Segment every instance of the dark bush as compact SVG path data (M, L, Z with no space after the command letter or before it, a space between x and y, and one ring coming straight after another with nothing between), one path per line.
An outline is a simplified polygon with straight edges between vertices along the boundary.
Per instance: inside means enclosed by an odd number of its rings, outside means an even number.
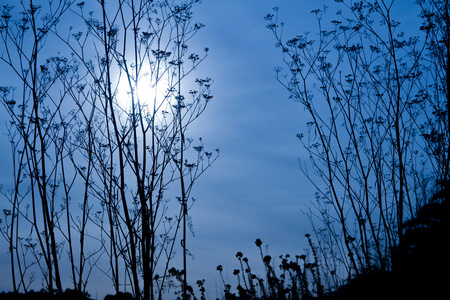
M129 293L128 292L124 293L120 292L114 295L111 295L109 294L105 296L104 300L134 300L133 296Z
M68 289L64 291L66 292L53 294L46 291L30 291L26 293L22 293L8 292L9 293L2 292L0 295L0 300L91 300L89 293L85 293L78 291Z

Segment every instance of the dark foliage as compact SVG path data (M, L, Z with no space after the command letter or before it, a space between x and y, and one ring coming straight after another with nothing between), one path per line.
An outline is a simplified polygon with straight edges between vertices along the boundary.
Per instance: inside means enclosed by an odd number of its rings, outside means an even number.
M442 182L438 192L424 205L418 209L416 216L404 223L404 241L394 249L393 266L391 271L376 269L370 269L350 279L341 286L325 288L322 284L321 263L315 252L316 248L307 234L313 260L309 262L306 255L296 256L294 260L288 255L280 257L279 273L275 268L271 257L262 253L261 240L257 239L255 243L260 250L261 258L267 273L263 276L258 276L252 272L247 258L239 251L236 256L240 263L240 269L236 269L233 273L238 279L237 294L233 293L231 285L224 283L224 299L228 300L241 299L268 299L316 299L325 300L344 299L348 300L357 299L450 299L449 287L450 275L448 271L450 267L450 225L449 220L450 214L449 201L450 181ZM223 281L223 269L221 265L216 268L220 273Z
M373 270L350 280L349 282L328 295L317 298L322 300L331 299L379 299L402 299L402 297L399 298L397 290L398 288L391 272Z
M450 275L448 271L450 267L450 225L449 221L450 213L449 201L450 187L450 181L441 183L441 189L432 197L430 202L421 207L417 212L416 217L404 223L405 240L403 244L399 245L394 258L394 274L401 279L400 284L409 298L450 299L450 289L448 285L450 281Z
M67 289L62 293L50 293L46 291L30 291L26 293L22 293L10 292L7 293L3 292L0 295L0 300L61 300L91 300L90 296L89 294L74 290Z
M125 293L120 292L114 295L109 295L105 296L104 300L132 300L134 299L132 295L131 294L127 292Z
M68 289L62 293L50 293L46 291L31 291L26 293L22 293L8 292L9 293L2 292L0 295L0 300L92 300L89 294L74 290ZM124 293L120 292L112 296L109 294L105 296L104 300L134 300L133 296L129 292Z
M450 250L450 226L449 219L450 215L449 202L450 181L441 183L441 189L433 196L429 202L418 209L416 216L404 223L404 241L394 251L392 272L373 270L354 278L331 294L320 299L450 299L450 289L448 284L450 280L450 260L449 256Z

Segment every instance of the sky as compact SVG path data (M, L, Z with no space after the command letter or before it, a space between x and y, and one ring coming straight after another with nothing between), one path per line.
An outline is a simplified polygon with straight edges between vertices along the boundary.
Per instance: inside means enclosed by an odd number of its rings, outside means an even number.
M256 265L262 264L258 259L259 252L254 242L258 237L269 246L269 252L275 257L282 254L302 254L307 245L304 235L310 230L308 222L302 213L314 195L314 191L298 167L301 145L295 137L304 123L303 107L288 98L289 94L275 78L275 67L282 65L282 54L275 46L275 40L272 34L266 27L264 16L273 12L272 7L280 6L280 15L284 18L294 20L293 26L301 24L301 18L309 16L309 12L316 5L303 1L205 1L197 7L197 16L206 26L197 38L211 49L210 55L202 66L214 80L213 90L214 98L199 122L195 132L201 134L206 144L221 149L220 157L206 175L198 181L194 191L198 200L190 213L193 219L195 235L191 245L195 260L191 264L198 267L199 273L215 279L211 284L220 284L216 266L220 264L224 266L225 274L230 274L239 265L235 255L240 250ZM214 15L214 20L207 21L210 14Z
M314 189L299 169L298 160L304 159L301 145L295 135L302 131L307 121L305 112L300 104L288 99L289 94L275 78L275 68L283 64L281 51L275 47L275 40L272 33L266 27L265 15L273 13L272 8L278 5L280 20L285 22L286 36L315 30L315 21L310 11L332 1L318 0L313 1L301 0L204 0L193 8L195 20L206 25L194 38L194 43L210 49L208 58L197 68L198 77L208 76L214 80L212 88L213 99L201 117L190 127L188 135L194 138L202 137L207 148L221 150L219 159L212 166L196 183L192 194L197 200L190 211L195 235L188 238L188 248L194 257L188 261L188 270L191 280L206 279L206 288L214 296L222 290L219 274L216 270L217 265L223 265L225 275L232 278L232 271L239 266L235 254L241 250L255 267L262 264L254 241L259 237L268 248L268 253L274 257L288 253L292 255L303 254L307 246L306 233L311 233L311 228L303 213L314 198ZM2 166L10 165L9 147L0 147L0 162ZM7 244L0 240L0 264L7 266ZM9 290L12 284L2 271L0 283L0 290ZM101 295L100 284L88 288L92 295ZM2 135L0 145L7 145L7 139ZM3 111L0 115L0 122L4 122L6 117ZM0 177L2 181L9 177L4 171ZM410 1L398 1L402 5ZM2 124L1 133L6 133Z

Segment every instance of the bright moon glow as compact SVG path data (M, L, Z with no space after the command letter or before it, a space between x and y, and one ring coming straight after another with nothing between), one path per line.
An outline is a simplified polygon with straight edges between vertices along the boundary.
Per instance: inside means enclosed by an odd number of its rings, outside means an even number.
M116 98L117 104L120 108L126 111L131 110L132 98L132 91L134 94L134 100L137 104L138 100L140 105L152 110L155 108L159 110L166 105L168 101L167 97L169 88L169 83L167 78L159 78L155 83L155 79L151 77L151 70L147 67L143 67L136 82L135 83L134 77L131 81L131 87L128 79L125 73L122 73L117 84Z

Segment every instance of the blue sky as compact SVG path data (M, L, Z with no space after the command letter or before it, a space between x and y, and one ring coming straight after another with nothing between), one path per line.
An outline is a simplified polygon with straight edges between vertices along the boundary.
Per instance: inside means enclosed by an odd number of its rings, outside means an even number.
M193 134L200 134L207 144L221 149L220 158L197 184L194 191L198 199L190 213L194 221L195 238L191 239L191 250L196 260L190 263L195 271L190 276L202 275L212 279L210 289L214 289L216 284L220 284L216 266L222 264L230 277L234 268L239 267L235 255L240 250L256 265L260 265L259 254L254 242L258 237L269 246L269 252L276 257L282 254L302 254L306 245L305 233L309 231L309 225L302 212L314 195L314 191L298 167L301 145L295 137L304 123L303 108L288 98L288 94L275 78L275 67L282 65L282 54L275 46L275 40L272 34L266 27L265 15L273 12L272 7L280 6L280 17L293 20L287 24L293 27L303 23L301 17L311 19L308 12L320 2L311 4L303 1L205 1L197 7L196 14L199 20L207 26L197 35L197 41L210 47L210 55L198 71L208 73L214 80L213 91L214 99L193 130Z
M269 253L274 257L284 254L302 254L308 245L304 235L312 230L302 212L307 210L307 206L314 196L314 190L298 168L298 160L302 155L301 146L295 136L307 122L301 105L288 99L288 93L275 79L275 68L282 65L282 52L275 47L273 35L266 27L264 16L276 6L280 7L280 19L286 23L286 36L315 30L315 20L310 11L332 1L280 0L205 0L194 8L195 20L206 25L193 40L199 48L209 47L209 56L197 69L197 77L210 76L214 81L212 88L213 100L204 113L190 129L188 133L192 138L202 137L206 147L212 149L221 148L220 157L214 164L196 183L192 196L197 199L190 212L193 221L195 236L188 239L188 247L195 259L188 262L189 275L192 280L205 278L207 282L206 288L212 293L222 289L216 266L221 264L231 279L233 270L239 266L235 257L236 251L242 251L254 266L261 264L254 241L259 238L268 246ZM0 263L7 267L6 244L0 239ZM9 166L8 147L2 147L0 157L2 166ZM9 290L11 286L8 275L2 272L0 290ZM87 288L95 297L97 284ZM0 144L4 145L8 142L2 135ZM7 118L1 112L0 121L4 122ZM1 180L8 179L8 174L2 173ZM413 1L398 1L402 4Z

